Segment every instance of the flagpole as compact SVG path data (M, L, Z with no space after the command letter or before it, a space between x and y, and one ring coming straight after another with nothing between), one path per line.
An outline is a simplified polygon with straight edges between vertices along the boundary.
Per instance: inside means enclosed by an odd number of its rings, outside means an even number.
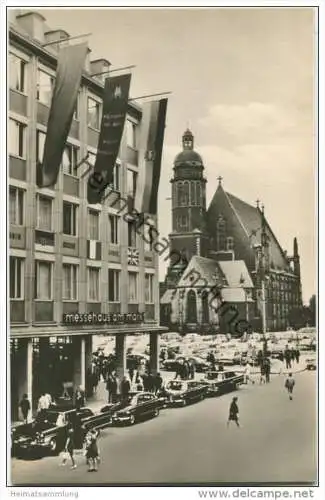
M136 65L130 65L125 67L117 68L112 70L108 70L101 72L89 75L92 77L99 76L106 74L115 73L113 72L122 71L127 69L131 69L136 67Z
M76 35L78 36L68 37L63 39L59 39L54 41L47 42L41 45L44 47L51 45L58 44L68 41L80 38L92 36L92 33L86 33L88 34Z
M145 95L129 99L129 101L131 101L143 99L151 97L159 96L164 95L172 94L171 90L166 92L157 93L153 94Z

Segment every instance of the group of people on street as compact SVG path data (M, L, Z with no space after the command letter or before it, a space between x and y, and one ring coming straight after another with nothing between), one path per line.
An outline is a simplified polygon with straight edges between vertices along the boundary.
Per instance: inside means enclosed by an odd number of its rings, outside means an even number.
M175 379L179 378L183 380L192 379L196 378L195 377L195 366L193 361L185 359L183 360L181 359L176 365L175 375Z
M292 367L293 362L295 362L299 365L300 356L300 352L298 348L299 347L289 347L289 345L287 345L284 351L282 361L284 360L286 364L286 369L291 369Z
M109 373L106 380L106 389L108 393L108 402L115 404L119 399L126 400L131 392L141 391L150 392L155 394L161 390L163 384L163 380L159 372L154 375L150 372L130 369L128 375L119 380L116 371Z
M97 471L100 458L99 457L99 453L98 440L99 432L93 429L88 432L85 438L84 447L84 453L86 458L86 462L88 466L88 472ZM71 423L67 429L66 441L62 455L62 462L59 464L62 466L66 466L67 461L69 457L71 461L71 469L76 469L77 466L74 455L75 449L75 431Z

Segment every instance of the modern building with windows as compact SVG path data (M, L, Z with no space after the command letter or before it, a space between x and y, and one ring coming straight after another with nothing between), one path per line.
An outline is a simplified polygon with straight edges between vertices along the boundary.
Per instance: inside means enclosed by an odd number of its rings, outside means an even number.
M158 280L158 258L133 225L124 221L123 200L134 197L138 172L138 143L141 125L141 109L134 103L130 103L119 155L115 166L113 186L109 187L101 204L89 205L87 201L87 180L90 169L89 164L94 165L101 121L103 88L105 75L91 76L107 71L111 65L106 59L92 60L90 49L86 61L73 119L64 153L57 183L54 188L38 188L36 181L36 163L42 160L58 52L62 44L42 45L69 37L65 30L48 28L44 18L37 12L22 12L11 10L9 29L9 105L8 128L9 172L10 324L12 419L17 417L18 401L25 392L34 405L43 390L58 396L64 386L87 386L92 350L92 334L116 334L116 352L120 377L125 372L125 335L132 333L150 333L151 367L154 371L158 365L159 304ZM73 321L76 313L110 314L110 324L78 323ZM89 163L79 164L86 156Z

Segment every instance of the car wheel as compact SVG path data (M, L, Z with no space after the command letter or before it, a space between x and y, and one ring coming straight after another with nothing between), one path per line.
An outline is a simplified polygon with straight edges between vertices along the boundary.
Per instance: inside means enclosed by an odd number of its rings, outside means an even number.
M234 390L239 390L240 388L240 384L238 383L236 383L234 388L236 389Z
M131 415L130 420L130 425L134 425L135 423L135 416L133 415Z
M154 412L154 417L158 417L159 415L159 410L157 407Z
M52 454L57 454L58 452L57 442L55 438L52 438L50 441L50 450Z

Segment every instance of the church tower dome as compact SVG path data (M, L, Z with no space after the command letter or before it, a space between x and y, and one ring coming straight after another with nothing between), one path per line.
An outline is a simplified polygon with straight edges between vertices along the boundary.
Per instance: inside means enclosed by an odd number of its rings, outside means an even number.
M182 142L183 150L175 157L173 170L174 174L171 180L172 190L172 232L170 236L171 249L175 256L182 255L181 264L183 268L193 255L198 255L205 256L207 251L206 220L206 180L203 175L204 167L203 161L201 157L194 149L194 137L191 131L187 128L182 137ZM177 262L177 256L175 259L171 258L171 264L169 273L173 274L180 262Z
M184 133L182 137L182 141L183 149L175 158L174 162L174 166L177 167L182 166L203 167L203 162L201 157L194 149L194 137L191 131L188 128Z

